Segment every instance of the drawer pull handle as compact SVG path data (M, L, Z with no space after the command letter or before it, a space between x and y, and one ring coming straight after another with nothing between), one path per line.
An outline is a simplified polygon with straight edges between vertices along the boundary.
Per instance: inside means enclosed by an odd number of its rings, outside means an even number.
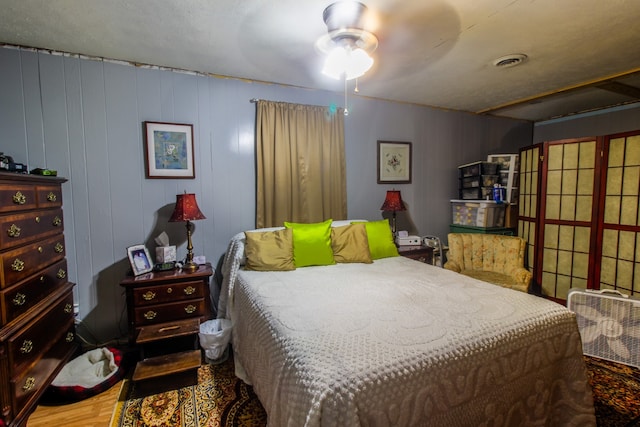
M67 303L64 308L64 313L68 314L72 312L73 308L72 304L71 303Z
M194 287L190 286L189 286L183 290L186 295L191 295L197 290Z
M62 253L64 250L64 245L58 242L54 247L54 251L57 253Z
M37 250L39 253L43 253L43 249L40 245L37 249Z
M147 301L153 300L156 296L155 292L149 291L144 294L143 295L143 299Z
M24 205L26 202L26 197L24 194L19 191L18 191L13 195L12 199L14 203L20 205Z
M68 343L72 342L74 339L74 333L70 332L68 332L65 338L65 341Z
M30 340L25 340L22 345L20 349L20 352L24 354L26 354L30 353L33 349L33 342Z
M52 222L53 226L60 226L62 223L62 219L60 217L56 216Z
M24 270L25 265L24 261L23 261L18 258L16 258L13 262L11 266L12 270L16 272L20 272Z
M149 320L153 320L157 315L157 312L151 311L149 311L145 313L144 314L145 319Z
M7 231L8 236L12 238L16 238L20 236L21 230L21 228L14 224L12 224Z
M16 306L21 306L25 304L26 300L26 295L21 293L17 293L12 300L13 304Z
M39 280L40 280L41 283L44 283L45 281L45 276L40 276Z
M42 219L38 216L37 216L33 219L35 219L35 222L39 224L41 220Z
M35 381L36 381L34 377L28 377L25 382L25 383L22 388L24 392L30 391L35 385Z
M187 314L191 314L196 311L197 308L194 306L190 304L191 305L186 306L184 309Z
M169 294L171 294L173 291L174 290L170 287L166 289L166 292Z
M55 202L57 199L57 197L55 193L51 192L49 192L47 196L47 200L50 202Z
M62 279L66 278L66 271L62 269L59 269L56 275L57 278Z

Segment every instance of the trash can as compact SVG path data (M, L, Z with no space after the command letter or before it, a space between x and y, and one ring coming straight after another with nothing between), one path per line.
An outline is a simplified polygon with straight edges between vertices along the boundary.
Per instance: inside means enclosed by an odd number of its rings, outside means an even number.
M199 337L200 346L204 349L207 361L211 363L220 363L228 358L228 348L231 337L232 322L227 319L215 319L206 321L200 324Z

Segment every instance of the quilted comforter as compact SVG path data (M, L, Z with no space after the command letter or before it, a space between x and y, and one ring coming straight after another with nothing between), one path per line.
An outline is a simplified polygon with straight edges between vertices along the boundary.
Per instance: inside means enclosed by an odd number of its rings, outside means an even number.
M372 264L341 264L318 267L308 267L286 272L263 272L243 270L243 238L238 234L230 243L223 269L224 279L220 303L220 312L233 321L232 343L238 367L244 368L245 381L250 382L267 412L269 426L554 426L595 426L594 410L582 355L581 342L574 315L563 306L541 298L493 285L446 270L401 257L377 260Z

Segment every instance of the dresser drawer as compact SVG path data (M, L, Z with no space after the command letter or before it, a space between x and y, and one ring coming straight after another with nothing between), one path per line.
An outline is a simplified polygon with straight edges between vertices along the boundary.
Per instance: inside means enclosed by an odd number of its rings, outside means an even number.
M54 234L63 233L63 218L62 209L55 209L53 210L41 210L18 214L0 217L0 246L4 249L13 247Z
M62 194L60 186L50 185L38 185L36 188L37 200L37 204L39 208L53 208L62 206Z
M36 187L32 185L0 184L0 213L22 210L35 209L37 206Z
M181 282L168 285L143 287L137 288L133 291L133 299L136 306L142 306L182 300L201 298L204 296L203 281L195 281Z
M37 242L0 254L0 274L0 288L5 288L17 282L25 279L51 264L65 258L64 236L61 234L41 241ZM60 279L66 278L66 270L55 273L61 275Z
M136 326L148 325L158 323L163 323L186 318L204 316L207 314L204 298L189 300L172 303L162 304L136 308L134 312L135 322Z
M63 259L32 277L6 290L0 291L0 303L3 308L2 313L2 325L7 324L22 314L26 312L48 295L67 282L66 276L67 268L66 260Z
M17 374L11 381L10 386L12 390L13 406L13 413L16 418L23 409L33 403L34 399L37 399L54 378L58 371L70 357L76 348L72 338L70 341L67 337L73 337L75 332L73 324L64 329L63 338L58 339L37 362L34 366Z
M10 338L8 342L9 367L11 371L11 376L14 376L27 367L49 350L50 347L59 340L66 341L67 337L62 335L73 323L73 294L69 291L64 298L60 299L45 312L34 322L25 326ZM56 325L56 329L52 330L52 325ZM69 338L73 341L73 335Z

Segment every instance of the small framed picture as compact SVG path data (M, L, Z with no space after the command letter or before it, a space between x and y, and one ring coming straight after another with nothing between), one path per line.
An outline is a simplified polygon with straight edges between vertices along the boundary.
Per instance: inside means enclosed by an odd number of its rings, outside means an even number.
M154 266L151 260L149 252L145 245L135 245L127 248L127 252L134 276L136 276L152 271Z
M405 183L411 183L411 164L412 146L411 142L376 141L378 145L377 158L378 168L377 181L379 184L388 183L394 183L398 184Z
M189 124L184 124L144 121L146 174L146 178L160 178L191 179L195 178L194 159L193 126Z

